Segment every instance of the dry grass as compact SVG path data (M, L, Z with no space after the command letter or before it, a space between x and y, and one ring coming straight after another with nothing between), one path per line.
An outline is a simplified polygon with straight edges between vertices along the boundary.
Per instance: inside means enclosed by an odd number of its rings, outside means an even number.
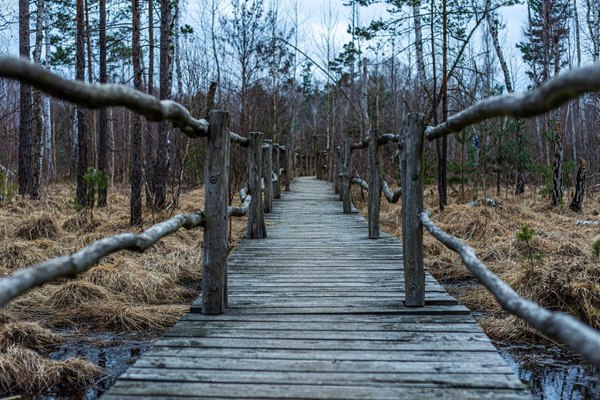
M17 346L11 346L0 351L0 392L8 394L13 393L37 393L50 387L63 386L70 389L89 386L105 373L102 369L83 359L77 358L68 359L64 361L57 361L42 357L34 351Z
M17 345L29 349L37 351L47 351L55 348L63 342L62 337L45 328L34 322L28 322L20 321L18 322L11 322L3 324L0 328L0 349L6 349L13 345Z
M51 361L33 351L47 351L60 342L61 335L47 328L68 328L84 334L91 331L136 332L148 339L155 338L171 326L189 309L188 305L197 294L201 275L203 229L188 230L181 230L165 238L142 254L131 252L120 252L104 258L99 265L76 279L68 279L33 290L16 299L0 311L0 392L15 392L36 393L58 385L73 387L90 385L100 375L100 369L84 360ZM109 192L109 207L94 210L93 224L87 210L76 212L70 205L74 189L62 184L48 187L47 197L37 202L16 199L0 204L0 277L22 267L32 265L57 256L71 253L99 238L123 232L140 232L139 228L129 227L129 189ZM203 207L203 191L198 189L182 193L178 209L173 212L153 212L146 210L144 216L145 228L170 217L175 213L193 212ZM232 246L240 239L245 226L245 219L234 219L232 229Z
M15 236L28 240L34 240L42 238L49 239L55 239L59 236L60 232L59 228L55 219L47 213L42 213L38 215L35 214L23 221L17 228L15 232Z
M432 211L432 220L441 228L449 233L462 239L475 248L486 265L522 295L550 309L568 312L595 328L600 328L600 276L599 259L592 255L592 245L599 237L598 225L577 226L575 222L579 220L600 221L598 214L600 203L596 199L586 198L584 204L589 211L577 214L566 207L552 208L548 206L550 200L534 196L530 193L522 197L506 196L498 201L499 207L478 206L474 207L458 201L457 197L450 199L449 204L443 212L437 211L437 200L435 188L425 190L425 207ZM532 340L541 337L518 319L503 312L491 294L480 287L472 288L459 294L459 299L474 311L480 311L490 314L480 322L486 331L493 338L511 340ZM424 238L425 263L428 270L440 281L463 281L474 279L458 257L425 231ZM387 231L399 237L401 233L401 205L391 205L382 197L381 225ZM525 224L535 230L530 246L516 238L516 232ZM356 190L353 196L359 209L365 214L366 204ZM533 268L531 264L530 250L533 257Z

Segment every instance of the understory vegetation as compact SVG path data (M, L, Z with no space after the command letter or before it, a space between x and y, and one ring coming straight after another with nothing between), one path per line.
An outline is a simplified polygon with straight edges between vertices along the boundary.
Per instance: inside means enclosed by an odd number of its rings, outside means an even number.
M451 191L449 204L442 213L437 210L438 201L434 187L428 187L425 192L425 208L432 211L432 220L443 230L461 239L474 248L482 261L522 296L551 310L567 312L596 329L600 329L600 276L597 271L598 260L596 248L600 235L598 226L600 203L593 194L585 198L586 209L581 213L571 211L566 205L554 208L549 205L546 198L536 195L530 190L520 196L509 195L496 199L497 206L490 206L480 200L477 205L460 200L460 191ZM483 286L479 285L457 255L425 231L424 236L424 258L426 269L446 286L447 290L473 311L487 334L494 339L516 342L529 342L547 339L524 322L502 310L494 298ZM397 237L401 237L401 204L390 204L382 197L381 224L382 228ZM366 216L367 202L360 193L360 189L354 188L354 200L361 212ZM531 233L529 241L518 238L523 232L525 226Z
M57 387L68 389L85 388L107 377L107 371L83 358L54 359L49 356L69 338L103 332L134 334L147 340L155 339L176 322L200 291L203 229L179 231L163 239L142 254L131 252L120 252L104 258L99 264L77 278L64 280L35 289L16 299L0 310L0 394L37 393ZM22 267L39 263L53 257L72 253L98 239L118 233L137 231L129 226L129 199L125 190L117 190L112 193L109 207L95 209L93 221L87 208L77 211L70 201L74 196L67 185L51 185L46 196L38 202L15 199L0 204L0 277ZM203 205L203 190L198 189L182 193L178 208L174 213L198 211ZM168 218L172 212L164 211L152 213L148 210L144 220L150 225ZM245 226L245 219L233 220L232 239L239 240Z

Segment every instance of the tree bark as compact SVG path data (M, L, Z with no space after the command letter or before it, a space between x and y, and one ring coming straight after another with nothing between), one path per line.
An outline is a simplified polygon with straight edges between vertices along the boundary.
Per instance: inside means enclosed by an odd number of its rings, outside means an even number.
M43 152L44 136L44 116L42 100L42 92L37 89L33 91L33 104L35 128L32 133L33 134L32 143L33 167L33 177L31 190L30 194L32 199L39 199L42 183ZM33 61L37 64L41 64L41 58L43 35L44 8L45 4L44 0L37 0L35 43L33 54Z
M86 184L84 177L88 162L88 157L86 113L82 107L77 107L77 129L78 149L77 168L76 172L77 180L77 204L81 207L88 206L90 201ZM84 7L83 0L77 0L76 19L76 80L85 81L85 59L84 55L85 51L85 36Z
M98 168L100 173L109 176L108 145L108 110L101 108L98 115L99 120L98 129ZM106 0L99 0L99 80L101 84L107 83L107 61L106 30ZM98 198L98 206L103 207L107 205L107 187L99 189Z
M586 160L582 158L580 161L576 179L576 188L574 196L571 203L569 207L572 211L579 212L582 210L582 205L584 197L585 191L586 170L587 168L586 164Z
M147 129L145 151L146 155L145 160L145 176L146 206L151 208L154 204L153 198L154 188L154 145L156 126L153 122L147 120L146 125ZM149 59L148 68L148 95L154 95L154 21L153 0L148 0L148 34L149 46L148 55Z
M141 131L142 127L141 118L137 113L132 116L132 123L131 144L130 148L131 154L130 158L131 162L130 169L131 188L130 211L130 224L136 226L142 226L142 160L141 156L142 150L142 142ZM132 0L132 63L134 71L134 85L137 90L142 90L141 46L140 41L140 11L139 0Z
M31 135L32 121L32 93L31 86L20 83L20 104L19 127L19 153L18 172L19 194L24 196L30 194L33 182L32 165L32 139ZM19 0L19 52L21 57L30 60L30 55L29 1L27 0Z
M169 157L170 127L166 121L159 124L157 148L157 156L154 185L154 208L161 209L165 207L168 175L170 161ZM170 73L172 69L171 50L170 51L171 37L172 33L170 29L171 17L170 0L161 0L161 23L160 28L161 32L160 45L160 100L171 98L171 78Z
M552 206L556 206L559 205L563 198L563 140L562 142L563 136L562 128L559 121L554 121L554 135L553 146L554 150L553 163L553 183L552 202Z
M51 104L49 95L43 95L43 102L44 124L44 158L46 162L46 179L49 181L53 180L55 176L55 170L53 136L51 118ZM46 40L45 47L46 56L45 63L46 70L50 68L50 61L51 47L50 40ZM50 24L46 22L45 33L46 38L50 38Z

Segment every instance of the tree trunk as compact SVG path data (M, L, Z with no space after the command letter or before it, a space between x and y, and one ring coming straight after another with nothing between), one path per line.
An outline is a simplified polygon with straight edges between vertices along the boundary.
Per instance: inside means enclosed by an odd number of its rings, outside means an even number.
M108 148L108 130L107 109L101 108L98 115L99 120L98 129L98 168L100 173L109 176ZM106 0L99 0L99 80L101 84L107 83L107 73L106 20ZM98 206L103 207L107 205L107 186L99 189L98 198Z
M154 143L156 126L153 122L147 121L146 124L147 129L145 150L146 154L145 161L145 178L146 182L145 186L146 192L146 207L153 207L154 179ZM148 36L149 44L148 83L148 94L154 95L154 23L153 0L148 0Z
M171 97L171 78L170 74L172 61L170 48L171 40L171 21L170 0L161 0L161 18L160 59L160 99L167 99ZM155 190L154 198L155 202L154 204L155 208L160 209L165 207L166 199L167 181L169 169L169 146L170 126L168 122L161 122L159 125L157 148L157 157L154 186Z
M77 203L80 207L84 207L90 204L87 187L84 178L88 162L88 157L86 117L86 113L82 107L77 107L77 136L78 140L77 177ZM84 0L77 0L76 21L76 80L85 81L85 43Z
M130 224L134 226L142 226L142 160L141 156L142 148L142 130L141 117L137 114L132 114L132 128L130 152L131 156L130 173L131 192L130 207ZM134 71L134 85L137 90L142 90L141 46L140 41L140 11L139 0L132 0L132 63Z
M55 178L55 169L53 145L53 136L51 118L51 106L50 97L47 95L43 95L44 130L44 158L46 161L46 177L49 182ZM50 40L46 40L45 45L45 54L46 52L45 66L48 70L50 67L50 61L51 47ZM46 38L50 38L50 24L47 23L44 29Z
M586 169L586 159L581 158L577 174L576 183L576 188L574 196L570 205L570 209L576 212L580 212L582 209L582 205L584 197L585 191Z
M33 172L33 178L30 196L34 199L39 199L42 183L43 152L44 136L44 116L42 100L42 92L38 90L33 90L33 104L35 129L33 130L32 147L33 164L32 168ZM35 37L35 44L33 54L33 61L37 64L41 64L41 58L43 34L44 8L45 4L44 0L37 0L36 30Z
M421 15L420 12L421 0L413 0L412 4L415 36L416 59L418 78L418 91L420 92L424 91L426 80L426 76L424 60L423 42L422 35ZM419 102L424 111L425 104L425 100ZM418 96L424 100L425 96Z
M552 202L552 206L556 206L561 203L563 196L563 142L562 143L563 135L562 128L559 121L554 121L554 136L553 145L554 149L553 166L553 183Z
M32 139L31 135L32 121L32 93L31 86L20 83L20 104L19 127L19 153L18 172L19 194L24 196L31 193L33 177L32 170ZM28 0L19 0L19 52L21 57L29 60L30 44L29 13L29 4Z
M442 48L442 86L441 90L442 98L442 122L446 122L448 115L448 93L447 88L448 74L447 67L448 45L447 41L448 35L448 29L447 24L448 20L447 11L447 0L442 0L442 18L443 30L442 35L443 39ZM447 202L447 153L448 143L447 136L444 137L436 141L438 158L438 186L439 204L440 210L443 210Z

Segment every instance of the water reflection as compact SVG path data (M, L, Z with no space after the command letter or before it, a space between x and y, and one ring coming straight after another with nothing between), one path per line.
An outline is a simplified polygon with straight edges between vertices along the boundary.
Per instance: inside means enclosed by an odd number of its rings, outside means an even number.
M103 368L108 375L99 381L94 387L79 391L66 393L63 389L60 393L50 393L40 398L48 400L62 398L89 400L96 399L106 391L113 384L117 377L127 369L150 346L151 340L141 340L135 335L103 333L87 335L65 335L66 339L62 346L49 357L53 359L64 359L72 357L83 357Z
M495 342L502 356L518 375L520 379L530 387L534 399L561 400L600 399L600 370L586 363L580 358L554 345L519 345L503 342Z

